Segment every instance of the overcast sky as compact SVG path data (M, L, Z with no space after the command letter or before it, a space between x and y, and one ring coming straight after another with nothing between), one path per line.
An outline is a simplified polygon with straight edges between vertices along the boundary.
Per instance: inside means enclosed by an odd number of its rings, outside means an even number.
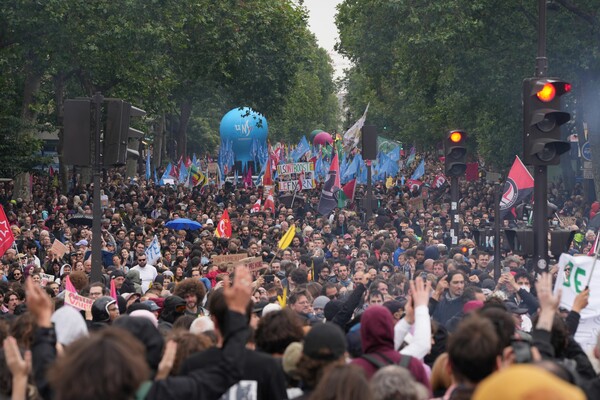
M342 2L341 0L305 0L304 3L309 12L309 29L316 35L319 45L328 51L333 61L335 72L335 77L342 77L343 69L348 66L348 61L334 51L334 46L338 37L338 33L335 24L336 5Z

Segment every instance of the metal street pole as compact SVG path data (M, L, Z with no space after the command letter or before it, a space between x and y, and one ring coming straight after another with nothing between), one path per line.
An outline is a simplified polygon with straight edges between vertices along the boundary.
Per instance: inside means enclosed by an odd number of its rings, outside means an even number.
M502 186L498 183L495 183L494 188L494 242L494 278L496 282L499 280L501 274L500 263L500 226L501 222L499 217L500 213L500 203L502 190Z
M459 193L458 176L451 176L451 201L450 214L452 223L451 227L452 245L458 245L459 227L459 218L458 209Z
M92 259L91 282L97 282L102 280L102 256L101 219L102 215L101 208L101 197L100 192L102 168L101 139L101 127L102 121L101 114L101 109L104 98L99 91L92 98L92 103L96 105L95 121L94 144L93 179L93 214L92 237Z
M534 239L534 258L535 266L541 271L546 270L548 263L548 224L546 215L547 203L547 166L536 166L534 170L534 198L533 217ZM547 72L548 64L546 54L546 0L538 0L538 45L536 61L536 77L544 77Z
M367 160L365 161L367 168L367 191L366 196L367 196L365 204L366 204L366 220L368 221L372 216L372 169L371 171L372 166L372 162L371 160Z

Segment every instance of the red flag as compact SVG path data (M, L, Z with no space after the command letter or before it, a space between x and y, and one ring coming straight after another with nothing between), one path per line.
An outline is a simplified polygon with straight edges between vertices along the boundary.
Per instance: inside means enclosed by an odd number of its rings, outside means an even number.
M258 199L252 207L250 211L251 215L253 213L259 212L260 210L261 203L261 199Z
M466 166L465 178L467 182L477 181L479 177L478 172L478 164L479 163L476 162L472 163L467 163Z
M503 220L507 213L520 203L527 200L533 194L534 179L524 165L517 155L508 176L504 184L503 194L500 203L500 219Z
M423 184L420 180L409 179L406 181L406 185L411 191L418 190L419 190L422 184Z
M304 177L305 175L303 170L299 175L297 190L298 191L302 191L303 189L303 183Z
M4 210L0 205L0 255L4 255L5 252L10 248L11 248L15 240L11 229L10 228L10 224L5 214Z
M110 286L110 295L113 299L117 300L117 295L115 283L114 279L111 279Z
M342 188L342 190L347 199L351 202L354 200L355 191L356 187L356 179L353 179L345 184Z
M442 174L440 174L435 177L433 185L435 188L439 188L443 186L447 181L445 176Z
M334 150L334 156L330 166L330 171L336 171L334 185L334 191L336 187L337 188L339 189L341 188L340 177L340 170L338 156L336 151L335 153L335 147Z
M271 157L269 156L263 177L263 186L273 186L272 173L271 167L272 169Z
M252 170L251 165L248 169L243 181L244 183L245 188L250 188L253 186L252 175Z
M227 209L225 209L219 222L215 231L215 235L220 238L230 238L232 233L231 223L229 215Z
M271 213L275 213L275 207L273 193L273 188L271 188L268 194L264 204L264 210L269 209L273 212Z

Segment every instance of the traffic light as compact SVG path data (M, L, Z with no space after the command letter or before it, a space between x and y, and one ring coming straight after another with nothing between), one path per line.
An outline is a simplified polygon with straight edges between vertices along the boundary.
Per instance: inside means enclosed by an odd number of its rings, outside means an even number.
M143 137L143 132L130 127L131 117L140 117L146 115L145 111L135 107L125 101L118 99L107 99L106 104L106 124L103 143L103 166L118 165L125 165L128 155L133 158L139 158L139 153L137 148L128 148L129 143L129 139L138 139Z
M560 97L571 90L572 85L557 78L528 78L523 81L523 121L524 125L523 136L523 163L527 165L543 166L548 165L558 165L560 161L560 155L570 150L570 143L562 140L560 127L570 120L570 114L561 110Z
M533 230L529 229L505 229L506 238L511 251L514 253L527 257L534 255L534 235Z
M467 136L465 132L460 130L453 130L448 132L444 141L445 169L445 177L458 177L464 175L466 171L466 156L467 152L466 143Z
M73 99L65 100L63 122L64 127L63 136L63 162L68 165L87 166L91 166L91 146L90 148L92 134L91 123L91 102L89 98Z

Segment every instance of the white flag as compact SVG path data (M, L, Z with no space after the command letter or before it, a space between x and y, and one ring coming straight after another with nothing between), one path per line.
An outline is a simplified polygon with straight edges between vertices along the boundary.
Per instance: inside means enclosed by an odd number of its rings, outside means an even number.
M358 145L361 135L361 130L365 122L368 110L370 103L368 103L366 108L362 116L355 123L352 127L347 130L343 136L343 146L345 151L349 152Z
M581 317L579 325L575 335L575 340L586 350L592 349L596 344L598 332L600 331L600 260L597 262L590 280L590 274L592 273L593 257L585 256L580 256L574 257L564 253L560 256L559 263L559 269L556 280L554 289L555 293L561 288L562 293L560 306L570 310L577 294L584 290L589 281L590 294L588 306L581 311Z
M147 264L152 265L154 265L157 260L161 257L160 249L160 245L157 236L155 235L152 241L149 246L146 250L145 252L147 259Z

